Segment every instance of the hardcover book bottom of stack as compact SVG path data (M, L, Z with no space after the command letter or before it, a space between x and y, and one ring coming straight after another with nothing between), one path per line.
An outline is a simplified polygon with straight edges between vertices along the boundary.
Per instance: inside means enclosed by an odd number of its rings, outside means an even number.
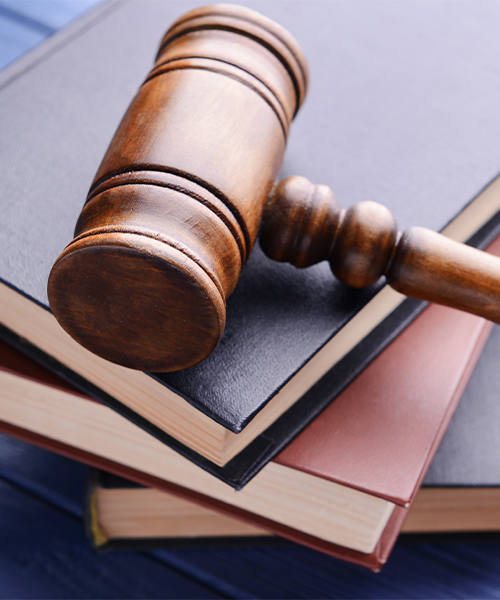
M53 375L5 345L2 354L0 417L3 431L134 481L234 517L254 527L306 545L335 556L378 570L385 563L470 375L490 330L490 324L479 318L447 308L430 306L314 421L280 454L238 492L203 471L103 405L77 393Z

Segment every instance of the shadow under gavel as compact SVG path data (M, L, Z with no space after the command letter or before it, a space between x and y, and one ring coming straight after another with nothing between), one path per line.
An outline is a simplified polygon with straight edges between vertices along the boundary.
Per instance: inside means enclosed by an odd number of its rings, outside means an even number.
M302 177L292 177L275 186L282 163L289 126L303 100L307 89L307 65L299 45L285 29L257 13L241 6L215 5L191 11L175 22L162 39L155 66L131 103L101 163L76 227L75 237L53 265L48 284L49 302L57 320L74 339L97 355L127 367L156 372L180 370L200 362L216 348L225 327L225 306L260 230L260 244L269 257L303 267L328 259L335 276L350 286L365 288L384 276L393 288L411 297L448 305L500 322L500 259L418 227L399 233L392 213L380 204L364 202L343 210L327 186L315 186Z

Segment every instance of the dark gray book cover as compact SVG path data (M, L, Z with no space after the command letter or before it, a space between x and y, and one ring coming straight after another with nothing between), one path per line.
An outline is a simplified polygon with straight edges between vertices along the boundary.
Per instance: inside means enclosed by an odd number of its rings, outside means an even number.
M416 224L440 231L497 176L500 167L499 64L500 39L497 32L500 4L479 2L323 2L309 1L244 3L287 27L301 44L310 63L311 85L306 101L292 128L282 175L299 174L332 187L344 207L365 199L383 202L394 212L400 229ZM0 83L1 160L0 201L2 207L0 277L4 283L47 310L46 281L53 262L73 235L73 229L95 171L127 106L151 66L160 37L174 19L200 3L151 1L108 4L3 73ZM228 304L226 329L219 348L201 364L182 372L152 376L230 430L240 432L260 410L382 288L384 281L364 291L350 289L334 280L326 263L302 271L267 260L257 245ZM3 328L3 336L215 474L237 486L246 481L331 401L422 308L422 303L406 301L313 386L287 413L222 468L215 466L89 382L43 352L30 347L13 332ZM494 220L474 238L475 245L482 245L496 233Z
M500 379L498 367L498 358L500 354L500 326L496 325L493 329L440 445L434 457L423 483L423 487L454 488L498 488L500 484ZM423 533L424 534L406 533L401 539L406 543L414 543L423 541L482 540L492 539L498 540L500 533L496 531L473 532ZM189 540L181 539L145 540L115 540L103 549L113 550L134 548L143 549L154 547L180 547L191 544ZM90 469L87 494L96 486L107 488L130 488L140 487L138 484L118 476L100 470ZM232 541L221 538L209 540L214 545L231 545ZM251 536L245 543L269 543L270 539L254 540ZM194 545L203 543L199 539ZM88 501L86 511L88 520Z
M500 355L500 326L495 325L487 341L482 353L425 478L423 485L428 488L439 488L462 489L481 488L498 489L500 485L500 377L497 360ZM499 541L500 533L495 527L492 531L472 531L449 533L439 533L405 534L402 538L403 542L479 541Z
M500 484L500 379L498 367L498 358L500 354L500 326L496 325L492 330L458 406L436 453L424 480L423 487L454 488L498 488ZM414 543L426 540L442 540L453 541L498 539L500 533L495 531L487 532L476 532L403 534L402 541ZM100 470L90 469L87 494L95 487L116 488L140 487L138 484L118 476ZM116 540L105 548L114 550L132 547L142 549L153 547L182 547L188 541L180 539L150 541L144 539L133 542ZM223 539L214 539L210 541L215 545L225 545L231 541ZM246 543L253 544L253 538L248 538ZM259 543L270 540L258 540ZM88 502L86 509L88 519Z
M447 430L425 479L424 485L431 487L500 487L500 375L498 364L500 353L500 326L495 324L460 402L451 420Z

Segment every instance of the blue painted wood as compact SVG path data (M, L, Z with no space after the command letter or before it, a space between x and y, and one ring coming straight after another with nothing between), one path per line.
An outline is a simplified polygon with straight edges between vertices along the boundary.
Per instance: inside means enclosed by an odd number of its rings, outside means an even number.
M34 29L38 29L43 33L48 35L67 25L71 21L102 1L100 0L0 0L0 14L9 14L11 19L23 24L27 27Z
M33 47L45 39L46 35L40 32L13 21L0 13L0 70L6 66Z
M161 550L144 553L109 553L97 555L86 540L81 515L80 498L84 488L86 469L78 463L5 436L0 436L0 547L0 598L8 597L11 588L3 584L4 568L9 571L9 586L15 583L16 597L29 597L35 588L37 597L56 596L62 588L68 597L82 589L77 576L68 592L60 572L52 565L54 550L52 544L56 543L60 568L69 571L80 569L81 564L100 575L87 587L88 597L115 597L117 583L123 576L136 578L137 585L152 584L146 591L150 597L168 597L160 586L177 584L179 577L192 583L203 597L258 598L500 598L500 544L433 544L397 545L389 562L381 573L375 574L305 548L297 547L253 547L188 550ZM38 561L31 578L26 579L24 569L10 567L21 547L21 557L36 555ZM178 597L190 597L191 587L174 588ZM162 575L155 580L146 575L147 567ZM18 541L6 548L4 535ZM53 572L53 577L48 579L37 570ZM122 595L131 598L138 597L132 589ZM13 513L11 498L15 498L16 507ZM34 517L43 513L43 518Z
M376 574L302 547L276 548L246 548L210 550L157 551L156 555L168 564L172 555L230 583L235 583L245 592L259 598L409 598L421 599L436 598L500 598L500 544L486 544L397 545L388 563L381 572Z
M435 544L397 545L388 564L379 575L301 547L253 547L201 550L164 550L145 553L132 552L97 554L86 540L82 519L82 497L85 484L85 468L77 463L0 435L0 598L349 598L500 598L500 544ZM0 69L57 29L64 25L98 0L0 0Z
M3 18L33 31L38 31L41 35L45 36L53 34L56 30L56 29L47 25L41 21L39 21L21 13L16 10L16 6L10 2L0 2L0 13Z
M0 598L211 598L220 597L217 593L168 567L139 553L124 553L99 556L90 546L85 537L81 521L0 481Z
M103 0L0 0L0 70L41 42L47 37Z
M84 513L83 502L86 490L87 467L84 465L63 457L0 434L0 479L15 485L19 488L81 519Z

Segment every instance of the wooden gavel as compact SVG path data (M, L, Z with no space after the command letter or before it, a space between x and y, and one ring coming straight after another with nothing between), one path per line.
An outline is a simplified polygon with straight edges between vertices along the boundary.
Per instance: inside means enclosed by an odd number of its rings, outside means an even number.
M56 261L49 277L48 296L54 315L65 330L85 347L104 358L128 367L157 372L178 370L194 365L210 354L218 343L225 327L225 305L260 230L260 244L269 257L303 267L327 259L336 277L355 288L372 285L384 274L391 286L408 296L456 307L500 322L500 260L423 228L411 228L400 235L391 211L373 202L363 202L343 211L329 188L315 185L300 177L292 177L275 186L281 168L289 126L304 98L307 86L307 65L299 45L286 30L259 14L241 6L215 5L191 11L174 23L163 38L154 67L125 114L97 172L71 242Z

